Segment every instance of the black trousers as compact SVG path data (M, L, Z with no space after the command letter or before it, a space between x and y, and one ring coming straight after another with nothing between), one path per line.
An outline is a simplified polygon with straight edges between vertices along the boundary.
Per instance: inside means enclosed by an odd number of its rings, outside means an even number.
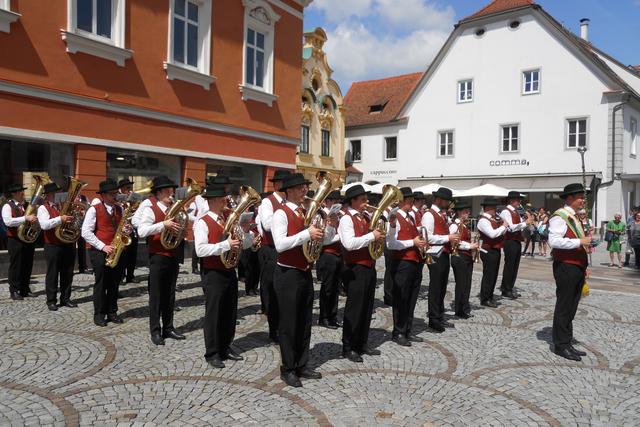
M394 270L396 262L393 258L392 251L388 250L385 243L384 250L385 267L384 282L384 303L388 305L392 305L393 293L393 284Z
M207 361L214 356L224 357L227 353L228 349L234 338L236 327L238 295L238 281L235 270L207 270L203 272L204 279L203 284L205 299L204 338L206 352L204 356Z
M86 252L87 254L86 242L81 236L77 242L77 249L78 271L84 273L87 269L87 263L86 258L87 260Z
M346 266L344 277L347 294L347 298L344 312L342 341L343 343L343 351L355 351L361 354L367 346L371 319L373 311L376 281L376 274L375 267L370 268L359 264L352 264Z
M393 296L393 316L394 324L392 336L396 337L400 335L407 336L411 334L415 308L417 301L422 280L422 263L415 262L404 260L397 261L394 277Z
M640 247L633 247L635 260L635 266L636 268L640 268Z
M507 292L512 291L515 285L519 268L522 251L522 244L520 241L512 240L504 240L504 261L503 274L501 286L501 292Z
M277 253L274 247L264 245L259 249L260 271L260 293L263 313L266 313L269 327L269 336L276 339L279 329L279 316L278 299L274 287L274 275L276 268L276 259Z
M312 275L310 270L305 272L294 268L289 268L276 265L275 269L274 284L275 293L278 301L277 305L280 309L279 316L279 340L282 362L281 372L287 372L294 371L305 367L309 358L314 292Z
M320 309L319 316L319 321L327 320L328 321L336 321L338 312L339 290L339 285L343 271L343 262L341 257L324 251L320 256L316 265L317 275L321 282L321 286L319 294L319 305Z
M63 304L70 300L75 262L75 253L76 251L75 244L66 244L60 245L44 244L44 254L47 267L45 281L47 304L55 304L57 301L57 293L59 288L60 294L60 303Z
M8 277L10 292L25 295L30 291L30 279L33 266L33 261L35 248L34 244L28 244L23 242L17 238L7 238L7 247L9 255L9 262Z
M553 261L553 272L556 283L556 296L557 298L554 313L552 333L553 342L556 349L562 349L569 346L573 337L573 331L572 322L577 311L585 278L585 271L581 268L575 265Z
M481 259L483 263L483 274L481 284L480 300L483 302L493 299L493 297L498 275L501 258L501 254L500 249L487 249L487 253L481 252Z
M430 276L428 296L428 318L430 323L439 323L443 321L445 309L444 306L444 300L446 293L447 286L450 267L450 254L443 252L440 256L434 258L434 264L428 264L428 267Z
M253 291L257 291L260 278L260 266L258 256L258 252L254 251L250 248L242 251L239 265L242 266L244 273L245 289L246 293Z
M115 268L111 268L105 265L106 254L102 251L92 248L89 253L94 272L95 280L93 296L94 310L94 316L104 316L108 314L117 313L118 308L117 304L119 283L122 276L122 262L119 262Z
M454 310L457 315L462 314L470 314L470 308L469 301L472 282L472 278L474 263L471 256L461 253L456 257L451 257L451 264L454 274L456 284L455 287L455 303Z
M150 255L149 276L149 290L150 332L151 334L171 331L174 330L173 319L175 300L175 294L178 271L179 271L179 260L175 257L171 257L154 254Z
M135 234L131 236L131 244L125 248L123 255L122 253L123 263L123 268L126 281L129 282L133 280L136 266L137 262L138 244L139 240Z

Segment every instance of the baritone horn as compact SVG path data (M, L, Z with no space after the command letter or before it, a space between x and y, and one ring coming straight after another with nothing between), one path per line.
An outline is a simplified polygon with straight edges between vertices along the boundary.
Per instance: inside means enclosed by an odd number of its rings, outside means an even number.
M386 236L386 222L383 217L384 213L389 206L402 202L404 198L400 190L395 185L388 184L383 187L383 195L371 218L369 231L373 231L377 230L382 234ZM384 248L384 242L379 242L375 240L369 244L368 248L371 257L376 260L382 256Z
M328 218L325 218L325 214L321 210L322 204L326 198L339 184L339 177L329 172L321 171L316 174L316 178L319 183L319 186L307 212L305 218L305 227L313 226L321 230L325 230ZM317 261L321 254L323 245L321 240L318 241L310 240L304 243L303 248L304 255L308 262L312 263Z
M174 232L166 228L161 231L161 243L164 248L168 250L172 250L178 247L185 237L189 220L188 214L185 210L185 206L196 196L203 192L203 187L195 180L187 177L186 182L188 184L187 191L185 198L174 203L168 211L165 217L165 220L172 220L180 225L180 231Z
M76 202L81 190L88 184L73 177L69 176L68 179L69 183L68 188L67 197L60 210L60 216L68 215L73 217L72 221L68 223L63 223L56 227L55 234L60 241L67 244L75 243L80 238L82 224L86 210L86 205L82 203Z
M260 203L261 199L259 193L251 187L242 185L239 190L240 199L235 208L228 217L222 234L228 236L234 240L238 240L242 241L244 237L244 232L239 224L240 219L243 213L252 206ZM221 256L221 261L226 268L235 268L238 264L241 256L242 246L225 252Z
M45 185L51 182L50 178L45 175L33 175L34 181L35 179L34 192L31 201L25 212L24 216L36 215L38 207L42 202L42 197ZM24 222L18 226L17 235L20 240L26 243L34 243L37 239L41 232L41 228L37 221L32 223Z

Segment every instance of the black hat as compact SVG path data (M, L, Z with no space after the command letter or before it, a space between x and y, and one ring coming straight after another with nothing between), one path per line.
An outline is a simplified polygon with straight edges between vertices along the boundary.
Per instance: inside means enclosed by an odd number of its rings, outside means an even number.
M563 199L570 195L578 194L580 193L584 193L585 191L584 186L580 183L572 183L564 187L563 192L559 194L559 197Z
M426 199L426 197L422 191L415 191L413 194L414 199L418 200L422 200Z
M210 185L225 185L232 184L232 183L229 177L225 175L219 174L215 176L211 176L207 178L207 184Z
M354 198L364 194L368 194L371 192L366 191L362 185L356 185L351 187L345 192L344 202L348 203L349 202Z
M118 188L120 188L134 184L133 182L128 179L130 178L125 178L118 181Z
M283 181L290 175L291 175L291 172L287 170L277 169L279 170L276 170L273 176L270 180L270 182Z
M24 191L27 187L25 187L21 184L20 184L15 183L8 186L7 191L8 194L16 192Z
M261 199L265 199L266 198L273 193L269 192L263 192L261 193L260 194Z
M106 180L99 183L99 191L96 193L101 194L106 193L119 190L118 189L118 184L115 180L111 179Z
M471 209L472 206L471 205L468 200L457 200L455 203L455 209L458 210L467 209Z
M483 206L487 206L494 207L499 205L499 200L493 197L488 197L484 199L481 204Z
M159 176L155 177L152 181L152 191L155 192L158 190L165 188L177 188L178 186L166 176L162 175L164 176Z
M342 196L339 190L333 190L327 195L326 199L333 200L342 199Z
M509 192L506 198L508 199L506 200L517 199L524 199L524 197L520 192L516 191L509 191Z
M43 192L44 194L48 194L56 192L61 190L63 189L54 182L50 182L50 183L45 184L43 188Z
M445 187L441 187L436 191L431 193L435 198L439 198L444 200L451 201L453 198L452 191L449 189Z
M202 197L207 199L209 198L220 197L224 197L227 195L225 189L223 185L208 185L205 190L205 191L202 195Z
M292 173L294 174L289 173L289 175L285 178L284 178L282 186L279 191L282 191L300 185L307 184L307 185L311 183L311 181L307 180L302 173Z
M399 189L405 199L407 198L414 197L413 192L413 190L409 187L403 187Z

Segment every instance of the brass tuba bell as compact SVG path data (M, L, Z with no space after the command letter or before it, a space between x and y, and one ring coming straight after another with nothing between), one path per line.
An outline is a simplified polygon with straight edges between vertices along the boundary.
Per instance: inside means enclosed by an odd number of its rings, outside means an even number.
M383 187L383 195L371 218L370 227L370 231L377 230L384 235L386 235L387 229L386 222L383 218L383 214L389 206L402 202L404 198L400 190L395 185L388 184ZM369 252L371 257L376 260L382 256L384 248L384 242L374 241L369 244Z

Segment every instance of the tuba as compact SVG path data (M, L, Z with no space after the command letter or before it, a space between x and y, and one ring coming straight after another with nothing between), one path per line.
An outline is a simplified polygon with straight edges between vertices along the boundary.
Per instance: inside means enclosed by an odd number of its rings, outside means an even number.
M403 197L401 192L395 185L388 184L383 187L383 195L371 218L369 231L377 230L384 235L386 235L386 223L383 218L383 214L388 207L403 201ZM373 240L375 241L369 243L369 252L371 257L376 260L382 256L384 248L384 243Z
M260 203L261 199L259 194L251 186L241 186L239 191L240 195L240 199L226 221L223 234L230 237L234 240L238 240L242 241L244 236L244 232L239 224L240 218L243 213L252 206ZM242 247L236 249L232 249L223 253L220 258L223 265L227 268L235 268L239 263Z
M321 210L322 203L329 194L339 184L339 177L329 172L323 171L319 171L316 175L319 185L318 189L305 216L305 227L313 226L324 231L327 220ZM322 241L315 241L311 240L304 243L303 250L305 257L309 263L316 262L320 257L322 250Z
M121 219L113 239L110 245L115 249L105 258L105 265L111 268L115 268L116 267L125 248L131 244L132 240L129 233L126 229L140 204L140 201L128 201L124 202L124 208Z
M82 224L86 210L85 204L77 202L76 201L80 193L80 191L88 184L70 176L68 178L69 182L67 194L67 197L60 210L60 216L68 215L73 217L73 221L67 223L63 223L56 227L55 234L60 241L67 244L75 243L80 238Z
M188 213L185 211L185 207L191 200L191 199L203 192L203 187L195 180L187 177L186 182L188 184L187 193L184 199L173 203L173 204L166 214L165 220L171 220L177 222L180 226L180 230L177 232L173 232L167 229L163 229L161 233L161 244L165 249L170 250L177 248L184 239L189 221Z
M25 212L25 216L35 215L41 200L45 184L51 183L51 181L48 176L32 175L35 181L34 192L30 203ZM25 222L18 227L17 234L18 238L25 243L34 243L37 239L42 229L37 221L33 223L27 223Z

